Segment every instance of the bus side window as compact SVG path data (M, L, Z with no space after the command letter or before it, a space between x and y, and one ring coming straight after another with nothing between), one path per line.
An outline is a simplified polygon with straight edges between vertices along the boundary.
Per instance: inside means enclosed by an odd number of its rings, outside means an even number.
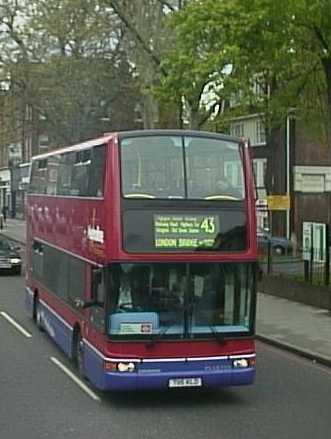
M35 241L34 240L32 247L32 268L33 274L36 279L40 281L42 281L43 277L44 269L43 270L44 260L44 247L42 243Z
M68 299L69 303L75 304L76 299L84 300L85 294L85 269L86 263L79 259L74 257L70 257L69 266L69 271L68 294Z
M80 196L85 197L83 196L88 196L88 180L89 170L91 163L91 150L85 150L79 151L75 154L75 162L71 169L71 194Z
M103 274L100 268L92 269L91 284L92 301L95 301L95 305L90 308L90 322L98 328L103 329L105 325L105 313L104 308L105 294L105 290L103 278Z
M38 163L36 160L32 162L31 169L31 174L28 192L31 193L37 193L37 177Z
M32 169L30 186L29 187L29 191L30 193L41 194L46 194L47 186L47 159L41 159L33 162Z
M91 164L89 167L88 184L88 188L87 192L88 196L95 197L102 197L104 193L103 186L104 179L105 159L106 145L101 145L93 148L91 156Z
M66 153L61 155L58 169L57 182L57 188L56 193L59 195L71 195L70 191L71 187L71 178L72 178L71 174L73 165L74 165L75 155L74 153Z
M49 157L47 169L48 167L47 177L47 187L46 191L47 195L56 195L57 193L57 182L58 168L60 160L60 155L56 155Z
M103 306L105 298L104 297L105 293L104 288L103 274L102 269L98 268L96 268L92 270L92 298L99 306Z

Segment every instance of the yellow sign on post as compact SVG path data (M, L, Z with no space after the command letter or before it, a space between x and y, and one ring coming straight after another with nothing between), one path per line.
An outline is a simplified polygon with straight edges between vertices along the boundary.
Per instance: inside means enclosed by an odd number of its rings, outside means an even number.
M290 208L290 196L288 195L269 195L271 196L267 196L267 200L268 210L289 210Z

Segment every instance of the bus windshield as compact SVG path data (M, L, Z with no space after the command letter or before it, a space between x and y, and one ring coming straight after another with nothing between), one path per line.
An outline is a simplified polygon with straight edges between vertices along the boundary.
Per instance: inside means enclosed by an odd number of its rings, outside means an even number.
M108 319L108 332L111 337L128 339L153 337L164 338L172 337L179 338L206 337L215 338L215 334L247 334L252 331L252 315L253 268L252 264L213 263L209 264L197 263L155 263L151 264L114 264L110 269L111 278L110 313Z
M121 159L122 193L125 198L156 198L160 199L169 198L204 199L213 200L244 200L244 189L243 166L239 144L233 141L207 137L173 136L161 136L132 137L121 139Z

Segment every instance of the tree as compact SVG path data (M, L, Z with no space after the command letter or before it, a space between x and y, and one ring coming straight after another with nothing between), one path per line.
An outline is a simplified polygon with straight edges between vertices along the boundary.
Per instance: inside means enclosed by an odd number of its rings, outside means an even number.
M47 133L53 147L72 143L113 130L135 128L134 111L137 98L137 90L132 68L127 61L125 54L121 47L122 33L121 24L111 10L102 8L96 0L35 0L30 6L22 22L22 11L26 11L26 2L13 1L9 3L2 0L1 11L5 12L1 18L3 32L0 42L3 55L2 60L3 70L10 79L10 96L21 104L25 130L29 129L31 133L42 130ZM130 106L122 107L126 99L131 99ZM121 118L112 116L119 113L123 114Z
M186 109L189 126L194 129L200 128L216 110L221 108L221 104L224 99L224 83L229 75L229 66L231 65L222 14L222 2L207 0L203 2L199 1L190 3L187 7L174 14L169 20L170 31L173 35L173 45L168 50L163 60L162 65L167 74L162 77L160 87L156 90L163 101L169 100L174 102L183 101Z
M235 0L201 0L192 3L181 11L170 17L169 24L172 31L176 36L176 43L167 53L163 62L167 74L162 80L159 92L164 99L184 100L189 113L190 127L197 128L203 126L211 117L215 118L215 111L221 113L224 108L224 104L233 95L240 91L242 105L259 106L266 105L260 95L258 101L252 90L253 82L258 80L261 84L274 83L274 90L276 86L275 76L279 73L271 73L274 66L283 66L284 56L280 41L273 41L270 35L277 24L272 22L270 9L263 10L262 5L260 11L252 10L251 2L243 2ZM261 53L262 41L259 40L261 31L271 44L268 55ZM270 57L277 63L271 66Z
M174 43L174 36L165 25L167 17L189 4L193 0L138 0L134 1L128 0L102 0L105 4L112 8L122 22L127 32L127 50L129 59L135 67L142 97L140 108L144 128L163 127L175 127L181 125L181 100L175 102L167 101L158 102L159 95L154 93L161 80L167 76L167 72L163 65L164 52Z
M304 109L311 115L311 100L312 96L315 104L313 113L317 113L318 117L323 123L328 139L329 147L331 147L331 9L329 0L291 0L288 5L288 13L291 18L291 32L292 38L291 43L295 52L300 57L301 62L299 67L303 75L313 70L313 74L310 75L310 81L306 81L302 100ZM308 99L304 98L308 95Z
M266 113L266 123L271 128L281 123L289 107L298 104L306 89L312 87L311 77L318 71L325 86L326 96L329 109L331 100L331 66L330 55L331 9L328 0L295 0L274 2L270 0L197 0L170 17L170 29L176 36L176 42L167 53L162 64L167 73L162 79L159 93L166 99L184 99L190 112L191 123L194 127L203 124L223 98L240 90L240 100L242 107L253 107ZM265 95L261 94L257 97L252 91L254 83L265 89ZM211 111L207 112L203 102L209 97Z

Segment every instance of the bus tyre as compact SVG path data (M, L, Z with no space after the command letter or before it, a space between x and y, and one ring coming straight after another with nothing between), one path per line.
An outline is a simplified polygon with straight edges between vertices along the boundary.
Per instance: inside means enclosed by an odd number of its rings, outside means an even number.
M80 332L77 332L76 336L74 338L74 362L78 372L81 377L83 378L85 377L84 366L84 353L82 336L81 336Z
M42 321L41 308L38 299L36 299L35 306L35 312L36 320L36 324L39 330L42 331L44 330L42 325Z

